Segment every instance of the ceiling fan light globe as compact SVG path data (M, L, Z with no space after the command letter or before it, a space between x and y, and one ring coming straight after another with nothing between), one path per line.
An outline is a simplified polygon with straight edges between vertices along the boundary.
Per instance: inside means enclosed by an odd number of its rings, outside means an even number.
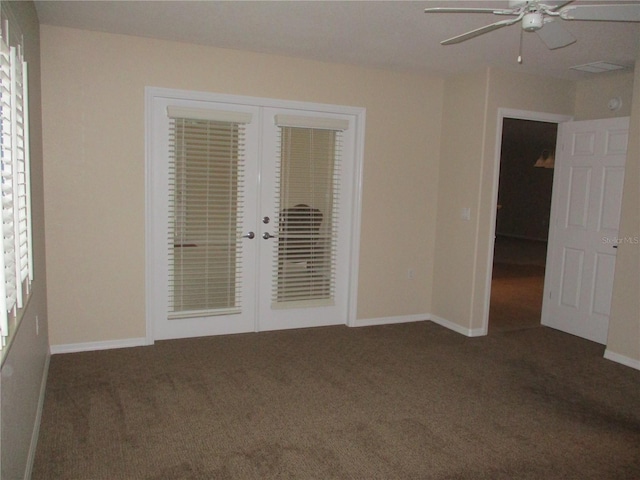
M543 27L544 21L543 14L539 12L531 12L524 15L522 19L522 26L523 30L530 32L539 30Z

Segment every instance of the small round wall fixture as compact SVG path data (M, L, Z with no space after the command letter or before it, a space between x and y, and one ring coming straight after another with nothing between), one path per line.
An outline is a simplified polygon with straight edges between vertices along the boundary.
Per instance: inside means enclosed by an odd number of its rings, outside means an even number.
M622 105L622 101L620 97L614 97L609 100L608 105L609 110L614 111L619 111Z

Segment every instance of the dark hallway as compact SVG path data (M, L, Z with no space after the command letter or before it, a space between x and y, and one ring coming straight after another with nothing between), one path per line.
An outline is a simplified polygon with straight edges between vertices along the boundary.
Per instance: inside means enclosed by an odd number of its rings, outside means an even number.
M540 326L547 246L557 130L558 124L504 117L503 122L494 253L489 318L489 332L516 330Z

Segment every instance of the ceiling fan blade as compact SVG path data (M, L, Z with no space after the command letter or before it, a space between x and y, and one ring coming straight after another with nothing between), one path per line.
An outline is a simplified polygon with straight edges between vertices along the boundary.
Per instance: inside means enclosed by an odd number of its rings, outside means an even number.
M548 48L552 50L564 47L576 42L576 38L557 21L551 20L546 20L542 28L536 31L538 35Z
M549 7L548 10L554 12L552 11L557 11L571 3L575 0L556 0L548 1L550 0L545 0L543 3Z
M640 4L622 4L600 5L571 5L563 8L559 11L561 19L568 20L608 21L640 22Z
M508 9L502 9L480 8L465 8L435 7L433 8L427 8L423 11L426 13L486 13L506 15L511 14L518 14L512 10Z
M501 28L507 26L511 25L519 21L523 17L519 14L518 18L510 20L505 20L488 25L448 39L441 42L440 41L441 45L448 45L460 43L467 40L474 38L481 35Z

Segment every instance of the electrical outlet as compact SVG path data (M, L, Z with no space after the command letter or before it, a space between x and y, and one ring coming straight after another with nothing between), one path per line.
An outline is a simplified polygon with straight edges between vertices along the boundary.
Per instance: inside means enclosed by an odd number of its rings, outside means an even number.
M411 280L414 279L415 274L414 269L410 268L407 271L407 278Z

